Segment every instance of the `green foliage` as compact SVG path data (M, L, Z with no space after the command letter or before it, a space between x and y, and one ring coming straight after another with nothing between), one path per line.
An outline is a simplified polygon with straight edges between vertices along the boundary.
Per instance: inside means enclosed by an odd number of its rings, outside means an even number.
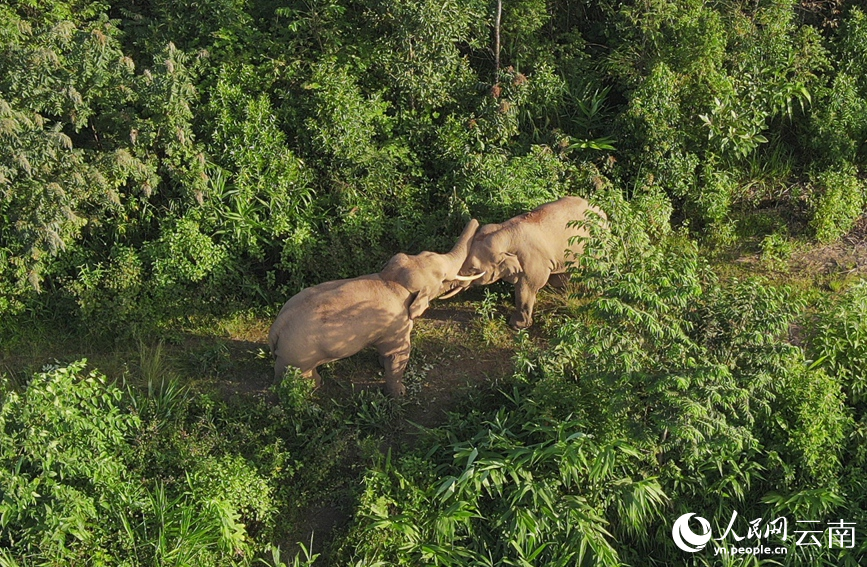
M10 314L41 308L56 296L80 323L110 333L135 320L159 318L155 311L199 308L217 297L268 303L320 280L373 272L395 251L430 249L445 243L469 214L493 222L567 193L590 194L585 172L598 169L629 195L651 188L670 198L675 214L722 246L735 242L734 212L774 199L798 207L808 177L812 227L820 241L837 238L864 206L849 190L860 169L867 126L863 11L854 7L841 17L837 32L823 34L801 19L790 0L745 5L685 0L575 6L529 0L503 5L499 70L491 59L492 6L483 3L291 2L281 7L268 2L209 0L204 3L21 2L1 8L0 139L7 150L0 159L0 309ZM178 246L190 246L190 256L173 257ZM835 182L846 181L842 200ZM201 17L187 18L194 4Z
M365 564L415 565L421 563L440 565L585 564L620 565L612 540L619 531L642 532L667 500L655 479L649 476L636 479L623 475L623 468L642 460L641 454L624 442L599 445L575 422L565 421L552 425L539 420L528 401L519 399L479 424L479 432L469 440L455 439L436 453L453 456L435 466L413 454L393 464L389 457L368 473L357 517L357 525L349 540L357 544L349 560Z
M275 509L274 487L247 458L235 453L204 450L191 441L181 425L190 413L190 394L171 380L149 390L148 395L130 398L96 371L85 371L85 360L63 367L54 367L34 376L21 393L3 383L0 411L0 519L3 547L10 551L2 559L9 564L98 565L249 565L260 546L250 538L272 525ZM149 375L161 366L160 346L150 352L143 351L143 371ZM173 438L174 450L160 456L161 464L148 451L161 445L152 441L162 436Z
M845 167L858 160L863 144L862 139L867 131L864 110L867 106L864 89L858 89L857 80L852 76L842 72L835 76L830 86L820 91L821 101L811 116L808 132L810 139L808 147L816 154L818 163Z
M844 402L843 385L840 381L820 370L803 366L795 368L781 388L780 397L786 402L777 409L780 413L776 418L780 423L787 423L787 438L785 442L789 453L797 458L792 460L802 472L824 484L826 488L833 489L840 472L840 449L829 451L829 448L839 448L852 425Z
M467 59L461 55L461 46L476 48L482 47L484 15L487 5L481 2L434 2L427 0L409 3L391 0L367 2L364 21L369 32L374 35L372 59L376 62L375 70L383 82L390 85L390 98L404 111L415 112L438 108L454 100L457 89L471 88L472 82L476 79Z
M87 337L123 340L162 327L184 327L235 302L267 308L309 284L376 271L396 251L446 250L468 217L496 223L565 194L592 195L610 215L610 230L595 233L576 273L577 305L552 324L549 342L532 332L516 337L514 394L476 397L447 425L401 448L404 405L365 391L341 406L311 393L311 382L289 374L273 390L279 402L232 405L192 392L159 346L141 346L135 385L122 391L79 363L38 374L25 388L15 359L2 362L16 377L3 384L0 417L0 564L248 565L265 552L275 567L286 563L268 540L286 541L307 508L338 502L344 511L357 507L348 539L335 544L348 564L628 564L684 562L667 535L670 513L701 510L708 516L767 511L867 520L863 285L819 307L805 347L790 339L806 326L799 294L763 279L727 280L714 276L692 234L715 246L735 245L740 234L759 237L764 263L783 269L803 226L819 242L832 242L851 230L865 208L864 163L867 134L867 17L857 5L833 15L791 0L590 2L519 0L503 4L498 69L494 64L494 4L487 2L164 0L149 2L20 0L0 5L0 314L3 330L23 333L44 318ZM183 357L191 374L212 379L227 373L234 352L221 342ZM483 339L500 347L512 344L495 315L499 297L490 293L477 307ZM805 560L833 564L853 558L829 552ZM293 559L296 566L317 561L310 545ZM361 492L353 484L369 464Z
M312 395L315 388L315 385L312 380L304 378L299 370L293 367L287 367L286 373L281 379L279 383L273 387L280 401L286 408L295 413L305 413L310 409L316 407L312 399Z
M486 345L494 345L502 342L504 334L510 332L506 330L505 319L497 314L498 304L510 297L507 295L503 295L496 292L491 292L489 288L485 288L484 297L475 307L477 318L475 323Z
M11 23L17 25L16 33L5 36L3 54L0 60L0 116L0 138L6 150L0 160L0 250L5 258L3 279L9 282L12 294L23 293L25 284L39 289L50 256L58 254L80 235L90 218L115 213L119 210L119 189L129 177L141 174L140 164L131 162L127 153L91 152L75 145L73 137L102 112L129 103L124 91L132 77L132 61L123 57L119 47L117 28L104 19L77 26L71 22L62 22L53 27L32 29L25 21L10 13Z
M841 169L830 169L818 174L814 180L816 186L813 204L814 212L811 225L815 232L816 239L821 242L832 242L848 232L854 226L855 222L861 215L865 205L865 190L863 182L857 175L857 170L851 166L845 166Z
M273 490L268 483L248 461L239 455L225 455L221 457L210 457L202 460L189 476L189 483L193 497L219 519L221 538L220 542L227 553L242 554L249 549L251 543L248 539L246 527L270 525L274 513Z
M159 240L150 244L145 250L150 258L154 273L154 282L159 286L169 287L177 283L198 283L223 264L226 254L224 248L215 242L207 235L201 232L199 224L191 219L184 218L164 226Z
M62 368L56 368L35 376L22 394L4 387L0 439L2 466L2 529L4 544L22 560L48 558L64 563L73 563L79 558L92 557L97 564L110 564L132 550L135 539L117 530L141 508L142 489L130 480L126 464L129 454L127 440L140 425L137 418L122 411L120 390L104 384L104 378L95 372L85 373L85 361Z
M281 552L279 546L271 546L269 549L271 556L270 560L260 559L260 562L271 567L312 567L319 556L319 554L312 553L312 541L309 547L300 542L301 551L295 555L291 564L282 561ZM302 560L302 552L304 556Z
M821 313L812 344L813 354L817 362L827 367L829 373L839 380L850 400L856 403L862 403L867 397L867 323L867 285L862 281L847 290Z
M251 96L243 86L254 82L255 69L245 67L235 73L224 69L211 94L208 110L215 115L211 158L220 163L209 171L210 188L207 208L214 231L233 248L234 255L261 259L267 247L274 247L274 239L287 236L298 228L299 220L312 198L307 172L288 146L267 95Z
M746 11L733 4L710 5L700 2L644 2L621 7L616 26L616 49L612 57L613 71L623 84L628 104L617 120L622 139L630 140L625 152L634 158L628 166L635 176L650 172L670 195L684 201L686 215L712 234L724 229L731 207L749 195L750 180L742 187L741 162L755 153L761 144L772 144L777 152L788 143L787 124L801 120L815 98L813 94L824 89L818 75L827 69L827 48L813 28L796 24L791 1L761 3ZM731 239L716 237L717 241L730 245ZM695 169L702 163L700 175Z
M794 245L785 233L777 231L765 236L761 242L760 247L762 251L762 260L768 265L778 270L785 271L788 269L788 262L794 250Z
M89 332L97 335L115 332L122 327L126 329L126 333L131 332L147 313L147 306L143 301L146 278L145 263L141 257L140 252L131 247L119 245L113 248L107 260L100 262L86 262L79 265L77 271L77 277L68 284L67 288L76 303L82 322L86 324Z

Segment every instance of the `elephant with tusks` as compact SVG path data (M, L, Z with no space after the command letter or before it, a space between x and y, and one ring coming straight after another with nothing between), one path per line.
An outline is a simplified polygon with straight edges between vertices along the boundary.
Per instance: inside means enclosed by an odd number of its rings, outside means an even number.
M476 232L460 275L475 278L463 285L485 285L501 280L514 284L516 310L510 320L510 326L516 329L526 328L532 325L532 315L538 291L548 283L559 287L566 282L568 265L583 253L583 237L588 237L588 229L581 221L599 222L603 226L607 226L607 215L581 197L567 196L501 223L484 225Z

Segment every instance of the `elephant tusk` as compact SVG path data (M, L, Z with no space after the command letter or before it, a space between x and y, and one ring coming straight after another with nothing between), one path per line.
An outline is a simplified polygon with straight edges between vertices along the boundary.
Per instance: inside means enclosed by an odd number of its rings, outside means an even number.
M486 272L484 271L480 273L472 276L466 276L456 275L455 278L458 281L472 281L479 278L485 274Z
M464 287L458 287L444 295L439 297L438 299L447 299L454 296L462 291L463 291Z

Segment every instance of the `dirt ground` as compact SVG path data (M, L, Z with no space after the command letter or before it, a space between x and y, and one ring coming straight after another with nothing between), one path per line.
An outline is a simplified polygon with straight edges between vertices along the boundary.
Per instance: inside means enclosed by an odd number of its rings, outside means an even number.
M472 301L436 302L416 323L413 333L413 349L405 378L408 394L404 407L406 420L427 427L441 424L463 389L468 385L493 382L511 372L512 349L506 346L484 343L480 336ZM274 383L272 361L268 354L267 326L253 331L246 329L244 336L230 336L225 344L232 362L232 370L214 380L214 386L226 396L272 396L270 389ZM352 357L329 364L320 369L324 383L316 395L323 398L344 398L354 390L382 389L384 381L375 350L369 347ZM505 335L503 343L511 338Z
M827 245L811 247L793 254L790 264L792 271L804 274L818 274L844 276L867 274L867 215L860 218L853 229L839 241Z

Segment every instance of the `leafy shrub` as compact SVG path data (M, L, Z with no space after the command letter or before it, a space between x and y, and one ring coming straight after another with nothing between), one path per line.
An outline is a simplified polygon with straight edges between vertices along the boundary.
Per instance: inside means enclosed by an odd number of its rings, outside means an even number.
M298 226L313 198L308 171L289 147L285 135L280 129L276 114L266 92L255 97L248 93L255 87L255 68L243 67L239 69L222 68L216 86L212 89L208 109L214 117L210 158L217 162L209 174L210 186L207 215L216 235L232 249L233 255L261 260L265 250L273 246L273 240L285 236Z
M85 360L64 367L52 369L34 376L23 393L14 392L5 384L0 412L0 461L0 491L2 495L2 535L5 547L12 550L19 559L27 562L50 558L60 564L72 564L89 557L96 564L119 563L134 555L136 537L121 528L135 514L146 512L141 486L133 480L127 465L131 449L127 441L139 426L138 418L123 411L121 390L105 384L104 377L95 372L85 372Z
M728 4L709 5L701 2L653 2L622 5L615 20L611 69L627 102L614 121L628 162L621 167L633 181L650 174L670 195L682 203L683 215L721 244L732 244L733 232L727 218L732 207L747 195L752 179L741 176L743 159L754 154L760 145L770 144L775 152L789 143L786 122L801 120L823 83L819 76L828 67L827 52L817 32L796 22L790 2L769 2L745 11Z
M861 95L867 94L867 81L865 81L865 71L867 71L867 15L861 7L852 5L841 27L834 46L838 54L841 71L850 77L854 77L858 79Z
M794 245L784 232L776 231L765 236L762 240L760 244L762 260L768 265L778 270L785 271L788 269L788 262L794 250Z
M106 262L83 262L78 266L76 278L67 286L74 298L79 311L80 322L90 334L103 336L114 333L118 336L126 336L135 330L144 320L153 315L148 309L149 297L145 290L146 273L145 265L138 251L131 247L119 245L113 248Z
M371 564L382 562L392 565L455 564L511 565L515 562L552 565L581 564L620 565L612 533L642 533L667 500L653 476L624 476L622 471L643 460L641 454L624 442L600 445L582 431L581 423L566 421L551 425L534 414L531 401L518 399L482 421L477 434L469 439L455 439L436 453L453 456L451 460L440 460L437 466L413 454L394 463L388 458L368 473L351 540L357 547L344 549L350 560Z
M152 265L155 283L169 290L174 284L197 283L214 273L226 269L227 254L224 247L214 242L212 238L201 232L199 223L194 220L187 218L165 224L159 240L150 244L146 249Z
M490 218L492 222L498 222L536 207L559 197L558 189L563 190L561 178L568 167L546 146L533 146L527 155L509 157L499 154L466 154L461 173L464 177L461 182L467 193L461 196L468 207L483 219Z
M199 462L195 470L188 476L193 498L202 506L218 517L221 530L221 544L227 553L236 554L248 553L253 542L249 537L250 531L254 533L271 524L274 512L273 489L268 483L248 461L239 455L225 455L221 457L208 457Z
M811 343L813 356L827 368L829 373L840 381L852 403L860 403L867 399L867 283L862 281L844 292L841 297L826 307L819 317L815 335Z
M817 370L802 363L787 375L780 391L781 404L773 410L778 420L788 424L786 446L793 458L787 459L789 466L793 465L803 474L830 489L834 488L840 473L841 458L844 439L853 425L846 409L842 383L822 370Z
M415 115L439 108L453 101L460 92L474 83L477 78L470 67L469 61L461 55L461 46L481 47L484 34L485 4L477 1L459 3L422 1L409 4L392 0L368 2L361 25L372 35L374 70L384 85L389 84L390 98L400 107Z
M814 180L816 194L813 198L813 217L810 223L815 232L816 238L821 242L832 242L850 230L863 211L865 203L865 189L854 168L850 166L839 169L831 169L821 172Z
M205 566L250 565L258 546L249 536L271 526L274 510L272 487L247 460L238 455L208 456L184 463L175 453L163 456L179 471L180 478L147 476L154 463L140 469L139 464L149 446L136 443L148 438L147 428L173 430L184 417L184 411L166 412L166 403L154 402L159 414L146 410L144 422L136 412L129 412L125 394L96 371L85 371L85 360L37 374L20 394L4 382L0 402L0 524L3 547L12 551L0 559L16 564L51 563L57 565L201 565ZM179 410L183 404L174 403L174 410ZM135 407L146 409L140 401Z
M299 369L289 366L286 370L285 374L273 388L283 406L294 413L303 414L315 410L317 406L313 400L313 394L315 387L314 381L303 377Z
M859 90L856 78L842 71L834 77L829 87L819 90L816 104L807 123L807 134L806 147L812 151L820 167L831 167L844 168L853 163L857 163L867 128L865 91Z

